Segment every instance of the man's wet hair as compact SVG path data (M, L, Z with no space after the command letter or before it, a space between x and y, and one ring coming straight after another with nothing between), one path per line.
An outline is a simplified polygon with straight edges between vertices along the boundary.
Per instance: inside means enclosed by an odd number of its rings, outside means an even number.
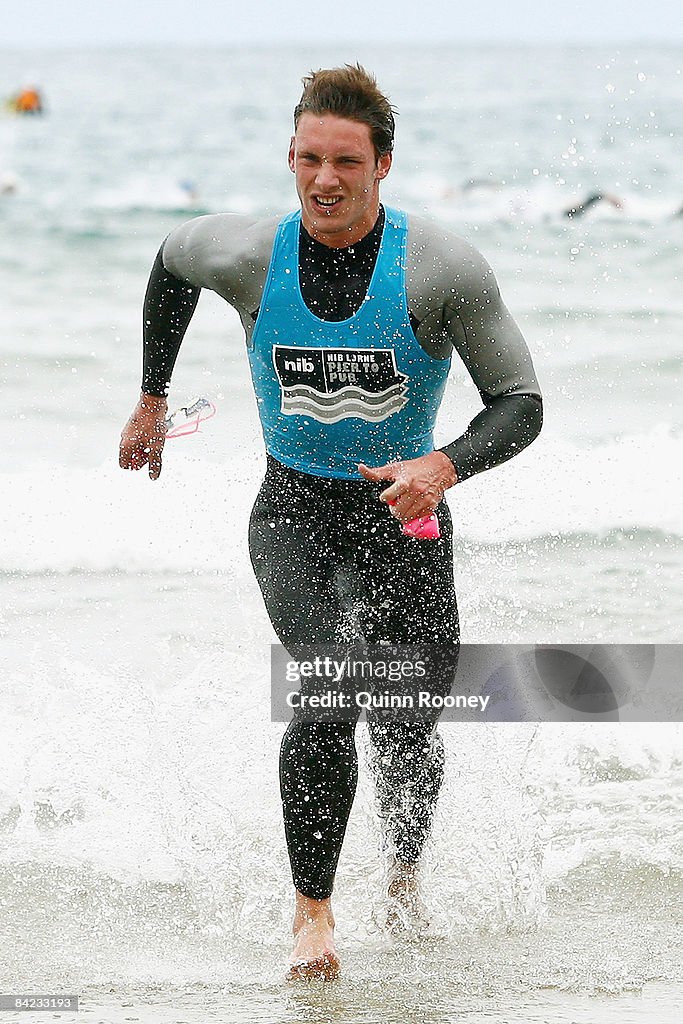
M316 115L331 114L360 122L368 125L377 158L392 152L395 126L394 116L395 110L388 99L379 89L375 78L359 64L353 65L346 64L342 67L313 71L303 78L304 89L300 100L294 111L295 131L304 112Z

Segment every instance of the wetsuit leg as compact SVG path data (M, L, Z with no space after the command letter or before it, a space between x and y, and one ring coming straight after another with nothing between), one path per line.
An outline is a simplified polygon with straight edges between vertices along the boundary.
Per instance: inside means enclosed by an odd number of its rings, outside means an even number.
M416 644L420 652L423 644L430 691L445 695L450 691L457 664L459 633L457 608L453 582L452 527L448 506L443 502L438 511L442 539L435 541L422 541L403 537L393 520L381 520L370 548L357 547L358 568L366 592L367 612L364 632L367 640L374 643ZM380 713L368 713L368 727L374 750L373 764L379 809L388 850L399 861L406 864L417 863L429 833L444 772L443 742L436 728L438 711L420 721L392 722Z
M330 483L287 471L269 458L268 471L250 518L249 543L252 563L272 624L280 641L294 659L313 644L338 642L345 611L338 583L339 555L326 528L331 510L325 503ZM280 755L280 781L285 831L294 884L301 893L316 900L331 896L338 861L357 783L357 761L353 722L303 722L294 717L283 737Z
M418 862L430 833L435 810L444 775L444 752L442 738L433 725L428 727L422 723L379 723L375 721L369 728L375 751L372 762L385 851L402 864L414 864Z

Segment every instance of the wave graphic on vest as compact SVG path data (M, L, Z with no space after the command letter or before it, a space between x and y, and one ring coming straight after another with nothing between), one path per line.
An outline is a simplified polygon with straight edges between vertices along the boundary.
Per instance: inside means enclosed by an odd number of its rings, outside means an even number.
M273 361L281 387L281 413L289 415L307 415L323 423L334 423L345 418L356 417L373 422L384 420L404 407L407 401L406 375L397 371L394 349L366 349L290 347L274 345L273 350Z

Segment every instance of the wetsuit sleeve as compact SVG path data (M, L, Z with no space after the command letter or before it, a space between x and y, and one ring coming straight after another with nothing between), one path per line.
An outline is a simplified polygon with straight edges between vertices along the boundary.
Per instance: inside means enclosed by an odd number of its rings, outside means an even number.
M484 408L472 421L462 435L441 449L452 461L460 481L501 464L520 452L536 438L542 427L542 399L528 348L519 328L503 302L493 273L483 257L472 249L456 291L445 306L445 327L480 394Z
M408 294L409 308L416 322L416 336L426 352L435 358L446 359L455 349L479 391L484 407L459 438L440 448L452 461L460 481L505 462L533 441L542 426L542 404L540 391L529 351L519 328L503 302L493 272L481 253L463 239L422 218L411 218L409 224Z
M463 435L439 450L446 454L453 464L460 481L505 462L529 445L539 433L542 425L542 401L540 396L530 394L490 396L480 391L485 407L472 421Z
M143 390L150 394L165 395L180 346L195 309L201 289L212 290L237 311L248 338L253 326L269 264L273 241L279 218L258 219L228 214L218 214L194 218L177 226L166 239L153 266L144 303L143 358Z
M147 394L167 397L171 376L180 346L198 302L200 288L181 280L165 269L161 247L153 265L145 296L143 312L143 368L142 391Z

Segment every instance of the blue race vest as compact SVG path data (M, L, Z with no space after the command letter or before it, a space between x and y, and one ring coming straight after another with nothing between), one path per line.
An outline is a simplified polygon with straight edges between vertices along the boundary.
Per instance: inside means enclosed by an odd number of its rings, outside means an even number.
M249 352L252 377L267 452L285 466L317 476L359 479L358 461L373 466L414 458L433 451L433 429L450 366L450 359L435 359L427 355L416 340L409 319L405 283L407 220L405 213L385 208L385 224L376 263L364 302L353 316L337 323L321 320L305 306L299 285L298 250L301 211L287 215L278 226L266 282Z

